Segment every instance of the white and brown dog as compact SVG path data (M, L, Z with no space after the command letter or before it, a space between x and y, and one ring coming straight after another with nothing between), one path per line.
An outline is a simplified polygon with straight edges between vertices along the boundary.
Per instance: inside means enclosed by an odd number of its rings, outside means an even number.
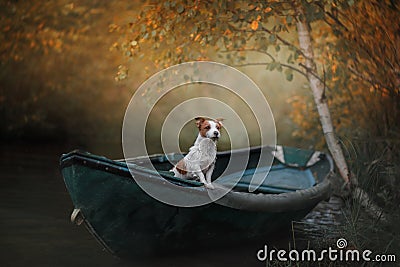
M189 150L188 154L181 160L177 164L171 171L174 172L175 177L186 179L191 179L200 180L208 189L214 189L214 187L211 183L211 177L215 166L217 149L216 144L221 135L220 130L222 126L222 119L208 120L202 117L195 118L196 125L199 130L198 136L193 146Z

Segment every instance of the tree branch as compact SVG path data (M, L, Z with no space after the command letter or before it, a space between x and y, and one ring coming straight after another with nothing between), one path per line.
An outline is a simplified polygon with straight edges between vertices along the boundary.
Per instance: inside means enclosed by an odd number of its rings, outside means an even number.
M322 78L311 70L313 69L308 68L307 66L302 63L299 63L299 66L303 67L307 72L305 73L309 73L314 77L319 80L323 85L324 83L324 87L328 88L330 90L332 89L328 86L326 84L324 79L320 79Z
M300 49L293 44L287 41L277 34L272 32L272 31L267 29L266 27L262 26L262 30L265 32L266 32L271 35L275 35L277 39L283 43L285 45L294 49L295 49L295 51L302 55L302 56L306 58L306 56L301 49Z
M272 62L255 62L253 63L246 63L233 65L233 67L238 67L255 66L264 66L269 64ZM286 64L278 62L283 67L290 69L302 75L307 78L307 74L299 69L291 65Z
M305 57L304 53L293 44L283 38L279 35L275 33L263 26L261 26L261 31L268 33L270 35L275 35L278 40L280 41L285 45L292 48L304 57ZM260 30L253 31L255 30L243 29L239 28L236 26L229 23L229 26L236 31L249 33L253 33L258 31ZM241 20L249 24L251 24L251 22L243 20Z
M315 1L311 2L316 5L318 7L330 18L338 25L342 28L347 32L349 31L347 27L342 23L338 17L334 15L330 12L325 10L322 3ZM325 21L328 25L332 26L326 19ZM336 10L339 12L339 11L337 8Z
M381 83L379 81L373 80L359 72L351 66L348 66L350 72L360 79L365 81L367 82L376 89L380 91L385 94L390 94L389 90L386 89L386 86L385 86Z
M220 51L218 52L224 53L241 52L255 52L260 53L269 57L272 61L276 61L274 57L269 53L268 52L255 49L241 49L239 50L230 50Z

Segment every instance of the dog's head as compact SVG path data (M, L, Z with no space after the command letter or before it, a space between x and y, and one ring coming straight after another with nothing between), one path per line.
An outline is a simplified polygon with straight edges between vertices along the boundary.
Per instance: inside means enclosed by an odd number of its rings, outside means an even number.
M195 117L196 126L198 127L200 135L203 137L213 139L211 140L216 141L221 135L220 131L222 127L222 123L223 119L219 118L220 119L210 120L206 119L202 117L197 117L196 119Z

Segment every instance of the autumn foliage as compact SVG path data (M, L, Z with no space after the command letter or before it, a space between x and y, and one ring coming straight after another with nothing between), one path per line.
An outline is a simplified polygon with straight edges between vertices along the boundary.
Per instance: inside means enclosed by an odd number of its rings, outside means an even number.
M271 71L282 72L288 81L292 81L295 74L305 75L304 57L297 44L295 22L294 1L277 1L153 1L145 5L141 13L128 24L120 25L113 25L112 30L121 33L121 38L113 47L129 57L135 58L148 57L160 68L186 61L208 59L220 61L236 66L257 65ZM392 1L305 1L303 3L312 33L318 66L318 76L325 86L325 95L331 109L335 127L342 139L350 139L368 134L384 136L397 131L399 116L399 26L398 20L399 5ZM292 136L320 148L324 143L317 114L310 93L306 90L301 88L287 102L292 107L291 118L296 125Z
M62 132L62 124L67 124L69 128L80 128L80 124L68 119L72 114L81 113L90 121L90 117L103 118L95 111L113 103L120 103L118 114L122 114L124 100L119 99L121 91L109 89L119 87L132 73L132 62L148 62L144 68L149 75L155 70L180 62L209 59L237 66L256 66L267 71L279 72L289 81L296 81L308 71L303 67L304 57L298 47L295 28L296 18L291 1L152 1L141 3L121 0L111 4L100 1L82 1L75 3L64 0L45 2L23 2L3 1L0 5L2 15L1 24L0 46L2 67L0 104L4 123L2 132L11 135L16 132L22 132L27 124L50 133ZM326 84L325 94L330 106L336 129L343 140L367 135L384 137L390 135L398 138L399 104L399 25L398 20L399 6L396 1L333 1L304 1L307 18L310 24L318 66L319 78ZM285 104L291 108L290 116L293 123L291 133L294 140L301 140L303 144L322 147L324 142L309 89L299 85ZM69 103L62 115L56 112L63 103ZM108 58L108 64L90 63L102 58ZM116 118L111 109L106 119L110 121ZM97 106L89 111L86 106ZM52 103L57 103L58 108L52 107ZM114 84L114 78L121 83Z
M115 37L109 33L108 25L119 19L117 15L132 5L126 2L112 3L101 1L83 1L75 2L58 0L54 1L0 1L0 62L1 66L0 77L0 139L7 140L41 141L45 142L54 141L65 143L70 142L86 146L95 139L100 139L102 143L119 138L120 121L132 91L125 83L115 83L114 77L122 58L108 51Z
M367 138L384 138L388 136L392 138L398 138L400 115L400 69L398 52L400 48L400 23L392 23L398 20L399 6L391 1L360 1L350 8L342 9L334 8L324 9L326 25L313 25L316 43L319 51L319 61L323 67L321 71L326 87L326 93L337 130L342 139ZM294 109L292 116L293 121L300 126L293 134L302 138L312 138L318 118L315 113L313 106L309 104L311 98L304 95L292 98L290 102ZM305 120L303 114L307 115L312 120Z

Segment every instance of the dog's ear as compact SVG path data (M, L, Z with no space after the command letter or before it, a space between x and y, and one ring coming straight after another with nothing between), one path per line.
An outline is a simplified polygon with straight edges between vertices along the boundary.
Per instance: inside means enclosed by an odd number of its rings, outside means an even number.
M222 118L218 118L214 120L216 123L220 124L221 127L223 127L223 125L222 121L224 121L224 119Z
M196 125L199 129L201 125L205 120L205 118L201 117L196 117L195 120Z

